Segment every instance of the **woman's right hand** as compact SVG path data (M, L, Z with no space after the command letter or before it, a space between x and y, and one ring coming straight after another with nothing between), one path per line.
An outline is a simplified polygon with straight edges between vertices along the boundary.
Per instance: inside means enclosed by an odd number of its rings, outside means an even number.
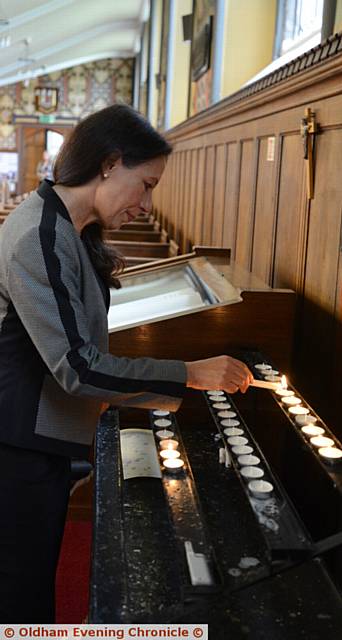
M229 356L224 355L206 359L185 363L187 370L187 386L195 389L204 390L223 390L229 393L234 393L239 390L243 393L245 393L250 383L253 382L253 376L247 366L242 362Z

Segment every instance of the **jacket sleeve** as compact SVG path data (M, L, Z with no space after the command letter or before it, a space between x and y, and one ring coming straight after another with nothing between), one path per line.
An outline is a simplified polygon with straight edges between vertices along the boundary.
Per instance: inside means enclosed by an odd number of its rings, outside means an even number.
M43 226L30 230L17 242L8 264L7 283L9 295L21 321L43 360L56 380L68 394L80 396L90 396L118 405L149 407L164 407L174 411L178 408L186 388L186 368L184 362L175 360L158 360L150 358L131 359L100 352L91 340L87 316L80 295L82 272L76 246L65 234Z

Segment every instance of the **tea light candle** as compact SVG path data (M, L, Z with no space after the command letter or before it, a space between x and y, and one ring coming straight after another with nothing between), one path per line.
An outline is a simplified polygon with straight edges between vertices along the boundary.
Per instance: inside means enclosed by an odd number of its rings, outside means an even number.
M342 451L334 447L322 447L324 448L319 448L318 454L322 457L323 461L332 464L340 463L342 460Z
M168 450L174 449L174 450L178 448L179 444L177 440L173 439L164 439L166 440L161 440L159 444L161 449L170 449Z
M217 415L221 418L226 418L235 417L237 414L233 412L225 410L221 411L219 411ZM234 416L232 416L232 413L234 413Z
M259 371L270 370L272 369L272 366L265 363L260 363L255 365L255 368L259 370Z
M205 392L208 394L206 395L213 396L220 396L224 395L224 391L222 390L209 390Z
M164 430L160 430L156 432L156 436L160 439L170 439L174 435L173 431L172 431L165 429Z
M259 498L265 499L269 497L273 490L273 486L271 483L264 480L253 480L248 483L248 488L250 492L254 497Z
M226 400L225 396L208 396L209 401L214 402L222 401L222 402Z
M332 447L333 447L334 443L333 439L323 436L320 436L322 435L310 438L310 441L313 446L321 448Z
M321 435L325 433L324 429L318 426L314 425L310 424L312 425L306 425L302 427L301 426L301 430L305 435L312 436L316 436Z
M280 372L274 369L270 369L265 371L265 370L260 373L265 376L278 376Z
M238 445L232 447L232 453L237 456L241 456L250 454L253 452L253 448L251 446L247 445Z
M295 422L300 426L308 425L309 424L313 424L317 422L317 418L314 416L310 414L306 415L297 415L295 418Z
M246 466L241 469L241 475L246 479L255 479L260 478L264 476L264 472L261 468L253 466Z
M237 427L240 425L240 421L235 419L229 418L220 421L221 425L225 427Z
M167 471L174 472L180 471L183 467L184 466L184 462L181 458L177 458L175 459L168 459L163 462L164 466Z
M289 389L286 389L281 386L280 386L275 389L275 393L278 395L283 396L281 397L294 396L295 394L295 392Z
M281 382L281 377L276 375L265 375L265 380L269 381L270 382Z
M164 417L170 415L170 412L165 410L160 410L158 409L153 411L153 415L159 417Z
M154 421L154 425L157 427L161 427L165 428L170 426L172 425L172 421L164 418L161 418Z
M231 446L240 445L247 445L248 443L248 439L244 437L240 436L231 436L233 437L228 437L228 442Z
M298 405L290 407L289 406L288 412L294 415L305 415L309 414L309 409L301 406L302 405Z
M281 397L281 402L282 400L283 404L288 405L288 406L301 404L301 399L295 396L291 396L285 396Z
M243 435L244 431L240 428L234 427L229 427L231 428L226 428L225 427L224 432L226 436L239 436Z
M238 457L238 463L241 467L246 466L254 466L259 464L261 460L257 456L249 454L250 455L243 455Z
M174 449L164 449L160 451L160 455L163 460L170 459L176 459L180 457L180 452Z
M229 403L219 402L217 403L215 403L212 405L214 409L221 410L230 409L231 405Z

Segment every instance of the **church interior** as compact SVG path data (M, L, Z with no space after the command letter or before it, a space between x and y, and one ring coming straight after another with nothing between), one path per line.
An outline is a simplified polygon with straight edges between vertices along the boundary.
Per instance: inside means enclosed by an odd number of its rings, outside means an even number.
M150 409L110 406L100 417L89 459L73 458L69 508L57 575L56 623L180 625L208 625L209 639L337 640L342 637L342 27L342 0L98 0L1 0L0 5L0 229L45 178L52 181L54 162L64 141L82 119L115 103L133 106L173 145L162 179L153 191L151 211L104 233L105 243L125 259L120 289L111 289L108 319L109 353L122 358L177 359L190 362L227 354L246 363L255 380L245 393L229 393L221 389L187 389L179 409L173 412L160 405Z

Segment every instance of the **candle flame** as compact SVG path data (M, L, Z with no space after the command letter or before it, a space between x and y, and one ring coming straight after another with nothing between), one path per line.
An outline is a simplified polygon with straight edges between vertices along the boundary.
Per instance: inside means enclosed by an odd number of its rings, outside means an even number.
M281 380L281 386L283 389L287 389L288 385L286 376L284 375L282 375Z

